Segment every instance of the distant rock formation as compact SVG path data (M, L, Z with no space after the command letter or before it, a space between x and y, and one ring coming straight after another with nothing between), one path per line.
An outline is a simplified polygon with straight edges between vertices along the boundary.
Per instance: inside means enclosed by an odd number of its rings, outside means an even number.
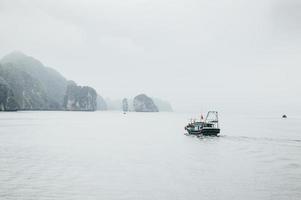
M53 69L45 66L39 61L32 57L26 55L20 52L15 51L3 57L0 61L0 76L2 79L2 92L6 93L6 87L9 88L10 93L14 95L14 99L19 106L17 107L21 110L62 110L66 109L64 99L66 95L68 81L59 73ZM94 92L86 92L91 90L87 88L80 90L84 93L92 94ZM3 96L1 104L3 108L2 110L6 110L4 104L5 100L4 95ZM80 104L79 110L84 110L84 106ZM93 106L87 105L89 111L94 107ZM12 103L12 100L8 101ZM14 106L10 107L14 109Z
M97 94L96 92L93 88L85 86L84 87L78 86L74 83L70 83L67 87L66 96L65 94L64 103L64 109L70 111L95 111L97 108L97 104L96 99L97 101Z
M66 90L67 84L67 80L60 74L56 71L48 67L46 67L39 61L32 57L26 55L20 52L15 51L3 57L0 61L2 65L0 75L5 79L12 89L16 97L16 99L22 110L58 110L62 109L63 100Z
M108 107L106 102L103 98L102 96L98 95L97 98L97 110L103 111L108 110Z
M157 107L154 103L152 99L144 94L139 94L141 95L136 96L133 101L133 106L135 111L138 112L159 112L158 108Z
M116 99L112 100L113 99L106 98L107 108L107 110L113 110L124 111L124 109L125 99L126 99L128 105L128 109L127 110L131 112L131 111L135 111L134 104L134 99L132 98ZM173 111L171 104L167 101L157 98L151 98L156 107L157 107L158 111L170 112L174 112Z
M128 102L127 98L125 98L122 100L122 104L123 112L128 112L129 108Z
M3 57L0 61L0 111L17 110L73 110L82 111L103 110L122 110L142 112L172 111L172 109L169 103L158 99L152 99L143 94L133 98L123 100L119 99L115 100L108 99L104 100L101 96L97 94L93 88L89 87L83 87L77 86L75 82L69 81L59 73L53 69L45 66L38 60L32 57L26 55L21 52L15 51Z
M17 111L19 108L19 106L15 99L14 95L11 89L5 80L1 77L0 78L0 111Z

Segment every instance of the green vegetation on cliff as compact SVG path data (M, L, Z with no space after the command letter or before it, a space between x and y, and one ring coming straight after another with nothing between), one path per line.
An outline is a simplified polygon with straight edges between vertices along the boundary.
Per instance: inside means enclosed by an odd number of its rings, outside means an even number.
M97 101L96 103L97 98L97 94L95 90L93 88L85 86L83 87L75 85L77 84L72 83L67 86L66 96L65 94L64 103L64 109L70 111L95 111L97 108Z
M1 77L0 78L0 111L15 111L19 109L19 104L16 102L15 97L12 91L6 81Z

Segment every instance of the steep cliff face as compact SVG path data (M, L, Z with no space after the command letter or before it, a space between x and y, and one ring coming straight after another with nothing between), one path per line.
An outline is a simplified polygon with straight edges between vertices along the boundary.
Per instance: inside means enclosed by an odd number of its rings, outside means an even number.
M5 56L1 59L2 69L0 72L0 74L8 83L11 87L15 94L17 100L20 105L20 108L26 110L30 109L55 110L61 110L67 85L67 80L60 74L54 70L50 68L45 66L39 61L32 57L26 55L20 52L15 51Z
M72 83L67 86L67 89L66 94L64 100L64 109L70 111L95 111L97 108L97 94L95 90L93 88L85 86L83 87L75 85L77 84Z
M154 103L152 99L144 94L141 94L135 97L133 102L134 110L137 112L159 112L159 111L157 107Z
M50 105L49 105L47 96L45 91L39 81L31 76L25 71L21 70L17 67L11 64L4 64L0 66L0 75L6 82L9 87L13 92L16 100L21 109L26 110L32 110L49 109Z
M0 78L0 111L17 111L19 108L19 106L15 99L14 95L11 89L5 80L1 77Z
M78 87L73 81L72 84L75 87L69 86L67 92L67 86L69 83L60 73L50 68L45 66L39 61L32 57L26 55L20 52L14 52L7 55L0 60L0 77L2 78L0 96L1 94L0 110L15 109L16 107L13 101L18 105L18 109L23 110L84 110L96 110L96 99L95 90L89 87ZM64 101L67 97L68 104Z

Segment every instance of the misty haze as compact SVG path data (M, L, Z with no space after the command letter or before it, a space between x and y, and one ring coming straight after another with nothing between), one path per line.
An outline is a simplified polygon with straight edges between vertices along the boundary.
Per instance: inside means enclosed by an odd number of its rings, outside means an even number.
M0 0L0 200L52 199L56 200L79 199L139 200L192 199L224 200L236 199L253 200L286 199L299 200L301 196L301 68L301 2L297 0L226 1L194 0L178 1L160 0L62 0L58 1L42 0Z

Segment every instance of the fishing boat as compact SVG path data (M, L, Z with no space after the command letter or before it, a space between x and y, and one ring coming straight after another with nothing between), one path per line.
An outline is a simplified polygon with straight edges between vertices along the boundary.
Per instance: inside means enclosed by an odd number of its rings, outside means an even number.
M196 135L213 136L217 136L220 132L218 117L218 112L216 111L209 111L204 121L202 116L200 121L192 120L186 127L185 125L185 130L189 133L187 134Z

